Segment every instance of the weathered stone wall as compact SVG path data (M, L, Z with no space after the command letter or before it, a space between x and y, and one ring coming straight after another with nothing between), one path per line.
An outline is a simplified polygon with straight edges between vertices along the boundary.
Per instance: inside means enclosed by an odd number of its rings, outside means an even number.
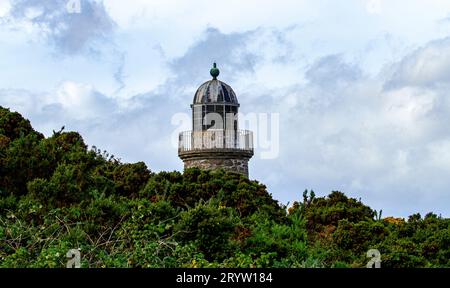
M248 159L191 159L184 161L184 168L191 168L196 167L207 170L223 168L225 170L240 173L246 175L248 178Z
M215 169L223 169L229 171L240 173L248 177L248 164L249 160L253 155L253 151L247 151L228 149L212 149L208 150L199 150L195 151L183 152L179 153L180 158L184 161L184 168L191 168L196 167L202 169L208 170Z

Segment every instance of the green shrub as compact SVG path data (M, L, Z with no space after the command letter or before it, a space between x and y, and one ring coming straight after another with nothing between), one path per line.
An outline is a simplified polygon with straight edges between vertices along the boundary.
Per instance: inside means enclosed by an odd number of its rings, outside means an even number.
M200 202L194 207L180 214L180 218L174 229L174 233L177 240L191 242L195 243L204 254L206 259L221 258L227 256L232 248L231 238L238 220L231 208L219 207L212 201L207 202Z
M338 268L365 267L368 260L366 254L368 249L378 249L381 253L383 267L450 267L450 220L429 213L423 217L416 213L406 220L390 217L381 220L381 215L362 203L336 191L325 197L317 197L313 191L303 193L303 198L293 204L289 211L272 198L265 186L242 175L221 170L209 171L194 168L179 172L166 172L152 173L143 162L125 164L107 153L96 148L88 149L80 133L58 131L48 138L33 130L30 123L19 114L0 107L0 267L34 267L45 268L66 267L66 254L69 249L80 249L82 267L184 267L188 268L243 267L311 268L330 267Z

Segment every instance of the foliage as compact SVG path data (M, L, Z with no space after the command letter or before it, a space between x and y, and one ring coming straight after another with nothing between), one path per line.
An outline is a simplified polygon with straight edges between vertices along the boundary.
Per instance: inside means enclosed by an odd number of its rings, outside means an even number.
M274 200L263 185L238 174L222 171L203 171L199 169L187 169L183 172L151 172L144 162L126 164L95 147L89 150L80 134L61 130L46 138L32 128L30 122L17 113L0 107L0 267L65 267L67 261L66 254L69 249L80 249L82 267L272 267L364 267L368 261L366 254L368 249L377 249L382 253L382 267L450 267L450 221L431 213L423 217L417 213L406 220L392 217L381 218L382 214L336 190L326 197L317 197L313 191L305 191L302 199L296 202L288 209Z

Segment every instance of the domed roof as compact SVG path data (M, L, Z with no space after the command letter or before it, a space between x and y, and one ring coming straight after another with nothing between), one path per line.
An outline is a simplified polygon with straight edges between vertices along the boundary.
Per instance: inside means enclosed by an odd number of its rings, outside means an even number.
M223 103L230 104L234 104L239 105L236 95L231 87L227 84L217 79L217 77L220 73L216 66L216 62L210 72L213 77L213 79L202 84L198 89L194 97L193 104Z

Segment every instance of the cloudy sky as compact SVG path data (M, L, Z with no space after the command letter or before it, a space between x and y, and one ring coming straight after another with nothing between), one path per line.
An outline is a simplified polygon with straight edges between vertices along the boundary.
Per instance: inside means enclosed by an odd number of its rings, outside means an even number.
M189 105L198 86L209 78L209 68L215 60L221 70L220 79L233 87L239 99L242 113L279 113L279 155L273 159L262 159L260 148L250 163L250 177L265 183L274 197L284 203L300 199L303 189L314 189L317 195L326 195L333 190L340 190L378 209L383 209L383 215L403 216L431 211L450 217L450 97L450 0L245 0L216 1L150 0L79 0L53 0L0 0L0 105L21 113L32 121L33 126L47 135L65 125L66 130L80 131L88 144L107 150L125 162L145 161L152 171L183 170L172 140L173 132L180 128L173 119L177 113L190 113Z

